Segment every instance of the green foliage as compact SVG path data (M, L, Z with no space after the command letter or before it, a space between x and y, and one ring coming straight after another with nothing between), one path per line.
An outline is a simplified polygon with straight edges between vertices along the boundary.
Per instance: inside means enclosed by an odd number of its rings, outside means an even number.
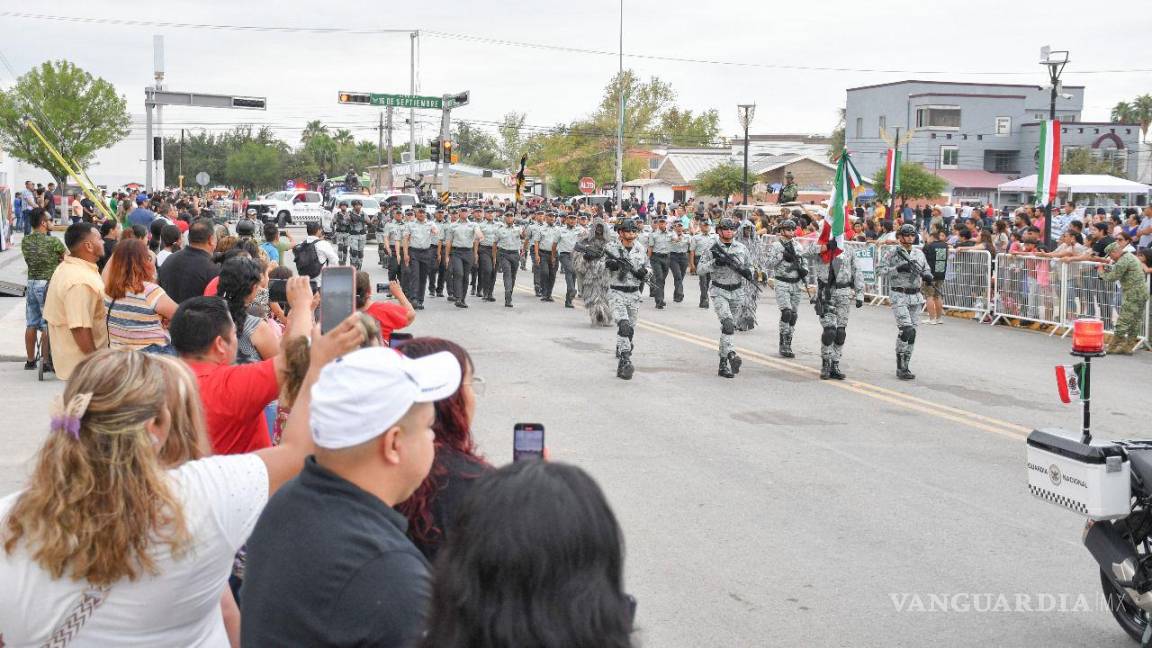
M1115 123L1132 123L1139 124L1141 128L1143 139L1147 139L1149 127L1152 126L1152 94L1145 94L1134 98L1131 102L1123 101L1116 103L1111 112L1111 121Z
M97 151L111 146L126 137L130 130L130 119L125 98L117 94L112 84L87 72L67 61L48 61L22 75L9 90L0 93L0 145L15 157L47 171L61 184L67 172L23 123L24 117L30 117L46 137L67 160L75 161L82 167L86 166Z
M269 189L279 188L284 179L290 177L316 177L316 169L305 164L307 160L294 155L283 141L279 140L267 126L254 130L252 125L241 125L225 133L192 132L185 135L183 146L179 137L170 137L165 139L165 177L169 179L169 183L175 185L182 165L186 186L192 184L194 176L201 171L207 172L211 178L212 184ZM262 160L269 168L269 173L275 174L274 181L252 184L253 175L249 172L237 177L230 173L228 166L232 155L246 148L249 144L271 151L271 155L263 156ZM254 149L248 148L248 156ZM300 173L292 173L289 168Z
M698 175L694 186L696 195L711 196L722 198L728 198L732 195L743 191L743 166L734 164L721 164ZM748 182L752 183L754 179L750 178Z
M900 189L896 197L903 201L925 198L933 198L943 195L947 185L944 179L932 173L919 164L913 163L903 163L900 167ZM876 194L876 200L887 205L891 197L885 188L885 169L881 168L873 175L873 188Z
M1126 169L1115 160L1108 160L1095 157L1089 149L1079 148L1066 150L1063 156L1060 170L1061 174L1096 174L1111 175L1122 178L1126 177Z
M459 122L455 125L452 137L454 144L454 152L458 154L461 163L487 168L494 168L503 166L498 144L495 137L476 128L465 122Z
M279 187L282 181L282 165L278 150L274 145L252 141L245 143L236 151L228 155L225 166L225 175L230 181L230 185L257 192L271 190Z

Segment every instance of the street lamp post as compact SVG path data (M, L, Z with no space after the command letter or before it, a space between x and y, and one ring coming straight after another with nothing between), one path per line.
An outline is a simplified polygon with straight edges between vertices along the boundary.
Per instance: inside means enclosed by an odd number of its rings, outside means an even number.
M748 163L749 147L749 126L754 117L756 104L739 104L738 108L739 122L743 129L744 135L743 168L743 199L742 204L748 205L749 186L748 175L749 167Z
M1064 68L1069 61L1069 51L1054 51L1045 45L1041 50L1041 64L1048 67L1051 88L1050 95L1050 103L1049 120L1056 121L1056 103L1060 87L1060 77ZM1045 226L1044 231L1044 250L1052 251L1054 239L1052 231L1051 200L1045 200L1044 217ZM1056 151L1053 155L1062 155L1061 151Z

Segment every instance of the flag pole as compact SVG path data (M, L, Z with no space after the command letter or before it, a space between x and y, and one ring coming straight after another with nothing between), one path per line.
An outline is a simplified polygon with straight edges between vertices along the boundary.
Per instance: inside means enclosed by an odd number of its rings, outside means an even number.
M899 161L897 153L899 149L900 127L895 127L896 134L892 150L892 163L890 183L891 185L889 192L890 194L889 219L895 224L895 215L896 181L898 177L898 168Z

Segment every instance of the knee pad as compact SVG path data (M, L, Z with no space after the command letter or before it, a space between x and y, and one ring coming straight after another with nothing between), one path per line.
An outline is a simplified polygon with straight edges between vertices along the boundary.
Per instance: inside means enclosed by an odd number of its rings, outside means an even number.
M841 346L844 345L846 338L846 327L837 327L835 330L835 339L834 341L835 345Z
M794 326L795 326L798 320L798 312L794 310L789 310L790 315L790 319L789 323Z
M735 322L730 318L725 318L721 320L721 330L722 334L727 335L731 335L735 333L736 329Z
M821 344L827 346L834 344L836 337L836 329L833 327L824 327L821 337Z
M793 324L792 317L795 313L790 309L782 309L781 312L780 322L784 324Z
M916 338L916 329L911 326L905 326L900 329L899 339L910 344L914 343Z
M618 329L618 336L632 339L634 332L634 330L631 324L628 320L623 320L617 323Z

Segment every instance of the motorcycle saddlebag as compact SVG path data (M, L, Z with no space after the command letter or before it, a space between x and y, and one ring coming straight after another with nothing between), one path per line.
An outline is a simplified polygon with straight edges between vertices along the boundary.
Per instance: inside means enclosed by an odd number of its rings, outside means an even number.
M1027 472L1030 492L1039 498L1095 520L1107 520L1129 516L1131 503L1130 462L1123 448L1109 441L1093 441L1089 444L1082 444L1077 434L1055 429L1033 430L1027 440Z

